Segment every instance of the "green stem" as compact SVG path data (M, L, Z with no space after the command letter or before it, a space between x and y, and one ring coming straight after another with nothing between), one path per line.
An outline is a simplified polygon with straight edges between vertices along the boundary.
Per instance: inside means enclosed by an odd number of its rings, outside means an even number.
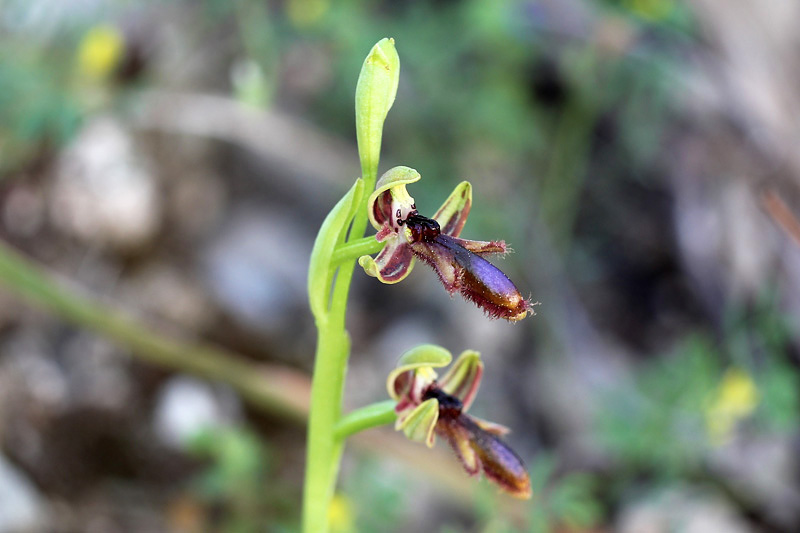
M318 337L312 382L311 407L307 437L306 469L304 485L302 519L304 533L325 533L328 529L328 508L335 489L344 441L335 437L335 428L341 416L345 372L349 355L349 338L345 328L345 318L348 295L355 266L354 259L348 259L339 266L333 290L330 309L324 320L317 323ZM347 242L338 248L343 249L350 245L354 248L360 246L367 222L366 209L367 193L358 199L359 206L356 211ZM374 187L377 173L376 169L364 178L364 191L371 191Z
M241 360L235 355L220 348L204 344L179 342L155 334L150 330L138 324L115 309L62 287L36 265L13 250L0 240L0 281L12 292L41 306L68 321L96 332L107 337L130 350L132 355L145 361L231 385L245 398L260 408L302 422L306 416L302 393L295 399L289 394L286 385L286 372L281 370L273 375Z
M340 415L344 376L349 349L349 342L346 334L340 326L328 320L326 324L318 324L319 329L311 396L311 409L309 419L306 466L303 501L303 527L305 532L327 532L328 505L333 495L342 443L333 438L335 426Z
M341 416L344 381L349 353L349 338L345 329L345 313L356 257L379 250L363 239L367 223L367 202L376 182L383 123L395 97L399 78L399 60L392 39L382 39L373 48L365 60L356 89L356 132L362 171L363 187L354 202L356 208L347 238L329 260L326 279L330 279L336 264L335 259L340 262L327 311L316 310L318 337L312 386L311 413L309 419L302 525L303 533L326 533L328 529L327 521L329 505L335 489L344 440L336 437L335 430ZM310 274L326 268L315 265ZM313 302L319 303L318 295Z
M351 435L367 429L393 423L397 418L395 410L396 401L392 400L382 401L355 410L340 419L335 428L335 437L341 441Z
M356 259L364 255L370 255L379 252L383 247L385 243L377 241L374 236L367 236L344 243L335 249L331 261L332 265L337 265L349 259Z

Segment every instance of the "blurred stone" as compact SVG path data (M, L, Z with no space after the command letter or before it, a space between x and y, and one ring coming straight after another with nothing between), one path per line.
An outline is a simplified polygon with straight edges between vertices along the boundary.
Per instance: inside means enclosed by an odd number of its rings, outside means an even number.
M69 391L69 402L72 407L82 407L105 410L112 412L124 412L129 410L134 393L129 372L129 359L122 354L114 344L89 332L80 331L64 340L58 353L60 366L63 370L68 381Z
M203 252L203 276L211 291L225 309L245 324L257 330L276 331L296 325L298 313L306 311L306 288L307 266L311 243L309 236L302 232L302 220L298 215L273 208L262 206L257 209L241 209L234 214Z
M545 32L557 36L569 36L580 39L590 34L592 26L596 18L594 5L592 3L582 2L578 0L537 0L522 4L525 10L524 19L538 31Z
M231 425L240 418L240 405L236 395L226 388L215 387L205 382L183 376L176 376L165 383L159 393L154 413L154 427L157 434L166 444L179 448L184 447L189 439L194 437L203 430Z
M119 300L135 307L149 322L157 324L159 330L169 330L171 326L178 326L179 334L189 331L198 331L213 320L215 308L203 290L201 283L193 277L184 272L165 264L157 264L141 270L135 276L124 283Z
M733 441L728 445L716 449L709 459L712 468L749 501L755 502L772 523L779 524L787 530L795 529L800 521L800 490L797 483L798 462L797 455L790 438L773 435L747 435Z
M7 461L4 457L0 454L0 533L19 533L43 531L46 512L44 500L27 477Z
M32 328L26 328L11 336L2 346L4 358L0 360L0 371L9 377L14 399L24 405L26 412L41 409L51 415L68 411L78 406L90 406L120 411L125 410L129 404L131 393L130 379L127 373L128 362L110 342L83 331L64 334L56 341Z
M10 324L17 318L19 305L13 296L4 287L0 286L0 331Z
M749 184L742 180L730 180L721 191L721 203L722 227L726 229L722 244L728 249L724 255L730 269L730 287L734 295L747 294L756 294L764 286L764 282L773 275L775 264L779 256L776 244L777 232L759 205L757 195Z
M766 152L776 156L777 167L789 166L789 174L796 177L800 164L800 153L797 149L800 135L796 120L797 78L795 72L787 73L786 65L796 65L800 55L796 27L793 23L800 15L800 4L793 2L751 2L747 0L733 0L722 3L711 0L703 0L686 4L704 31L704 39L717 68L704 68L702 74L710 77L720 99L724 102L726 115L739 123L753 142ZM757 179L774 173L775 168L762 168L750 176ZM730 146L727 151L731 155L745 152L741 146Z
M123 416L132 410L133 399L127 360L106 341L84 332L59 331L57 337L42 332L39 328L24 327L10 334L0 346L0 428L0 441L9 453L35 475L34 468L44 470L50 465L51 457L64 441L75 440L78 430L74 425L67 434L56 432L58 439L45 434L59 418L86 408L103 411L111 416ZM61 472L68 468L62 464L57 470Z
M129 132L117 121L107 116L91 120L59 160L50 200L50 212L54 225L66 233L77 237L88 244L107 246L123 250L135 249L147 243L158 231L160 216L160 202L155 178L143 162L141 154L137 152Z
M732 304L758 296L765 283L774 281L780 260L778 230L759 206L757 193L747 179L748 172L756 172L754 163L734 151L735 139L722 137L711 142L700 138L687 137L683 143L671 184L674 188L675 200L674 212L677 243L686 269L693 280L696 293L701 296L706 307L712 314L718 314Z
M680 488L652 494L622 510L619 517L617 531L621 533L670 533L678 531L682 533L749 533L754 531L741 517L737 516L730 504L712 493L690 488Z
M782 281L778 289L786 300L787 310L784 316L791 331L800 331L800 247L796 247L792 242L786 242L784 248L784 252L783 256L786 273L786 279Z
M631 386L632 378L628 364L628 354L624 348L599 335L587 321L584 313L576 308L571 310L571 321L568 325L569 336L565 338L568 344L559 354L545 353L532 364L517 370L520 380L524 383L530 383L519 400L533 412L538 412L548 423L559 443L558 447L563 456L584 463L608 464L607 452L599 443L593 430L603 398L611 392L627 389Z
M170 195L170 222L174 230L189 238L203 236L218 223L223 214L227 201L226 192L220 180L207 174L196 172L176 180Z
M44 201L41 191L24 183L20 183L9 191L3 206L2 217L3 226L10 234L19 237L32 237L41 227L44 219L45 209Z
M2 346L3 357L0 361L0 379L7 380L2 389L8 396L3 399L2 405L7 405L24 397L24 403L29 406L40 405L55 407L63 405L67 398L69 385L64 372L52 357L52 352L44 335L31 328L21 330L7 338Z

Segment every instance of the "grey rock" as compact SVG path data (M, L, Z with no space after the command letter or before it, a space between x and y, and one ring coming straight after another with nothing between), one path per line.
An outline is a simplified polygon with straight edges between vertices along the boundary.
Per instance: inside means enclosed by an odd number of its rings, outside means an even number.
M45 501L25 474L16 468L6 460L4 456L0 455L0 533L17 533L41 531L47 514Z
M203 252L202 265L202 276L221 306L245 324L259 330L277 331L292 325L297 316L298 305L305 309L307 266L311 243L310 238L297 228L303 227L297 216L274 209L265 210L262 206L259 210L244 208L235 213Z
M750 533L754 530L735 512L729 503L713 493L688 487L649 494L621 511L616 530L620 533Z
M50 199L50 215L56 227L90 244L122 249L136 248L148 242L159 229L161 207L155 178L135 148L131 135L120 123L109 117L101 117L89 122L70 147L66 149L59 161Z
M153 423L156 434L168 445L178 448L184 447L187 441L205 429L230 426L240 418L240 405L235 394L227 388L216 387L204 382L184 376L178 376L169 380L160 391L154 413Z

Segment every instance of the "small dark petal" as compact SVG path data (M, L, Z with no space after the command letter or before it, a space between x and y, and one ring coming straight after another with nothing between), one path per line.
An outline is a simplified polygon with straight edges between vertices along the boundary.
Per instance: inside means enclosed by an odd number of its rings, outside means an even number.
M413 381L414 371L407 371L409 372L404 372L397 376L393 384L395 395L399 397L407 395L411 387Z
M468 415L461 415L458 419L459 424L464 428L469 435L470 445L480 460L483 471L487 478L499 485L503 490L515 497L526 499L531 497L531 489L529 476L522 461L512 449L496 436L479 427Z
M392 198L391 189L387 189L382 194L378 195L372 207L373 211L373 215L375 219L379 224L383 224L389 222L393 219L392 206Z
M447 235L439 235L435 241L449 249L453 254L454 261L461 269L459 289L464 297L474 302L486 311L492 318L502 318L512 321L520 320L525 317L530 309L530 303L524 299L514 284L503 272L488 261L464 248Z
M457 397L447 394L434 383L424 392L423 399L435 398L439 406L439 414L435 429L436 433L447 441L469 475L476 475L482 470L487 478L499 485L501 489L516 497L528 499L531 495L530 479L521 459L501 440L494 434L480 426L478 422L462 412L463 405Z

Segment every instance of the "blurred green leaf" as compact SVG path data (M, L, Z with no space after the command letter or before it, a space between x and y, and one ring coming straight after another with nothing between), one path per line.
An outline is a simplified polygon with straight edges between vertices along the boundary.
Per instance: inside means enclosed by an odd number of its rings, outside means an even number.
M308 290L311 310L316 320L324 320L327 316L331 285L334 271L331 261L335 246L343 240L354 214L354 211L363 192L363 180L359 178L350 189L329 212L322 224L313 247L309 266L308 281Z

